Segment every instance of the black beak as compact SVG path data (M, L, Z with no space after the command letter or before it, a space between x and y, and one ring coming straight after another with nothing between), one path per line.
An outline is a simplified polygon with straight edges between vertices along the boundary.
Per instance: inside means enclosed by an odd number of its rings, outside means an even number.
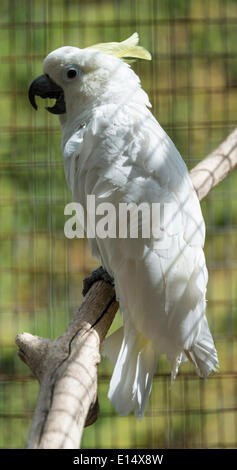
M35 79L30 86L28 93L29 100L34 109L37 110L37 106L35 100L35 96L39 96L42 98L55 98L57 103L52 107L45 107L49 112L55 114L62 114L66 113L66 107L64 99L64 94L63 89L54 82L47 74L43 74Z

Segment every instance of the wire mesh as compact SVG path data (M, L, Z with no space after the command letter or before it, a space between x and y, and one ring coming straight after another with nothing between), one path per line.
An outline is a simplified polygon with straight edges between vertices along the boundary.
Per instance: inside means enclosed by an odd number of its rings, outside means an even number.
M41 72L42 60L49 51L66 44L82 47L99 42L123 40L137 30L143 45L152 52L153 60L149 63L137 62L134 66L153 105L153 112L175 143L190 169L220 143L237 124L236 112L237 98L237 2L233 0L2 0L0 6L1 75L0 98L0 325L0 448L24 447L38 390L38 385L17 357L14 336L22 330L52 338L64 331L66 324L80 303L82 279L96 266L85 240L67 240L63 234L65 204L72 200L65 182L60 145L60 130L56 117L42 111L34 113L27 101L27 89L30 82ZM172 389L170 385L169 365L164 357L160 362L147 411L141 423L132 417L118 418L106 397L112 368L104 359L99 368L99 397L101 410L98 421L84 432L83 446L89 448L232 448L237 446L237 366L235 360L237 349L237 304L236 300L237 274L237 176L234 172L201 203L208 231L205 249L209 273L207 316L219 352L220 372L211 376L206 382L199 379L188 364L183 365ZM120 322L118 314L114 326Z

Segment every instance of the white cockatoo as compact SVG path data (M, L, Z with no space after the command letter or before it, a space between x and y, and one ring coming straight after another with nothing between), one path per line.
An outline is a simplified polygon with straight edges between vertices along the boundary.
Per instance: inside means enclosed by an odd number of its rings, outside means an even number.
M171 365L171 383L175 380L180 363L188 359L192 362L198 375L205 378L218 366L217 354L206 318L206 288L208 277L203 249L205 234L205 227L199 203L186 166L175 146L149 110L151 106L138 77L127 62L128 58L151 59L150 53L138 45L138 34L136 33L123 42L99 44L83 49L68 46L56 49L44 59L43 74L32 83L29 92L30 101L36 110L35 96L56 98L55 106L46 109L55 114L59 114L62 128L62 149L67 182L72 191L73 201L81 203L86 211L88 195L94 195L96 207L100 202L109 202L117 209L120 203L149 204L158 203L164 206L163 214L154 221L157 226L160 219L160 230L152 232L150 238L96 237L89 239L91 251L114 280L116 295L123 313L123 326L105 340L102 352L113 361L114 367L108 394L112 404L121 416L134 412L135 416L142 418L152 386L153 376L157 369L159 356L166 353Z

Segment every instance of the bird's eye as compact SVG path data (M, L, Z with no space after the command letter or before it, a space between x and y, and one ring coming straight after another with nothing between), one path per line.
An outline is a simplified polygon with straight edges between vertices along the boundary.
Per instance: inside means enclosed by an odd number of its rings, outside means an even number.
M79 71L76 67L72 66L70 66L66 71L66 78L69 80L71 80L78 76L79 72Z
M74 69L69 69L67 72L67 78L72 79L76 77L77 75L77 71Z

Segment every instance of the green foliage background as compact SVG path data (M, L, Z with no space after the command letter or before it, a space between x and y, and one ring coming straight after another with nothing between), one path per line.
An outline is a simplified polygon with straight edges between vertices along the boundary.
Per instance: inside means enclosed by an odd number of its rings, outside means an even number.
M49 51L66 44L82 47L99 42L122 40L138 30L142 45L152 52L153 62L138 62L133 65L150 97L155 115L174 141L190 169L220 143L236 125L237 71L237 2L233 0L36 0L0 0L0 56L1 62L0 85L0 373L0 448L15 448L25 446L38 389L38 385L18 358L13 338L21 330L52 338L61 333L80 302L82 280L96 264L91 257L85 240L66 240L63 233L65 204L72 200L65 182L60 145L60 130L57 118L44 111L44 103L39 102L40 111L36 114L27 100L27 89L32 80L41 73L42 60ZM237 317L236 297L237 277L237 176L234 172L201 203L207 226L206 254L210 277L208 288L208 319L215 338L220 360L220 372L205 382L194 376L191 365L184 364L174 386L170 392L169 364L165 358L161 359L147 412L141 423L132 417L118 418L107 398L108 384L112 368L104 359L100 366L99 394L101 413L97 423L84 431L83 444L85 448L194 447L236 447L237 441L236 383ZM118 314L112 329L117 327L121 320Z

